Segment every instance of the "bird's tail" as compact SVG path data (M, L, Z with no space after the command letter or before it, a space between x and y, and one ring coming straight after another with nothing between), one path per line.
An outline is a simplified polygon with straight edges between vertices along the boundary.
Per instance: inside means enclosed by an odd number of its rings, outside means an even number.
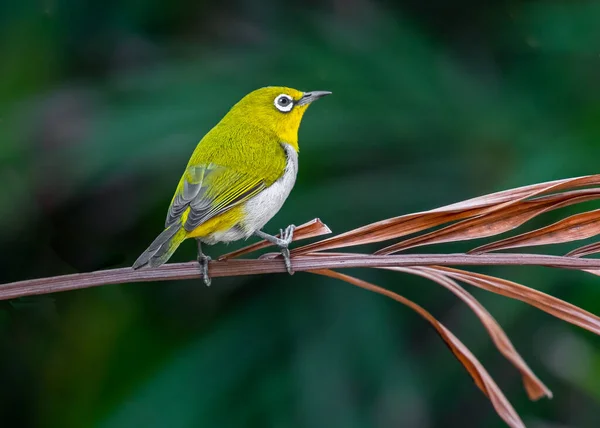
M180 222L178 222L166 228L139 257L133 265L133 269L138 269L145 266L152 267L157 267L165 263L172 255L181 243L186 237L186 231Z

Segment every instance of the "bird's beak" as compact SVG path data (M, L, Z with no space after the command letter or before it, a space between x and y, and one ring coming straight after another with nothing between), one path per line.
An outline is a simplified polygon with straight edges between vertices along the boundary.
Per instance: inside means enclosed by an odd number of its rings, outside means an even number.
M308 92L305 92L300 100L297 101L297 105L304 105L309 104L318 99L328 95L332 94L332 92L326 91L312 91Z

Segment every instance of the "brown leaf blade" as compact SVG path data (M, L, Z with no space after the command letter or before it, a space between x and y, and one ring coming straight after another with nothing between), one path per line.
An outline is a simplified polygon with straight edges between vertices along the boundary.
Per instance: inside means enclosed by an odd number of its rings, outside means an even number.
M493 342L499 351L506 359L510 361L521 374L524 387L530 399L536 400L545 396L552 399L552 393L532 371L514 347L512 343L502 328L493 317L478 300L456 282L443 273L430 268L386 268L389 270L397 271L420 276L435 282L441 285L453 293L469 306L481 322L488 332Z
M377 251L373 254L390 254L419 246L476 239L497 235L515 229L535 217L543 213L570 205L600 198L600 188L594 188L561 193L541 197L510 205L501 210L495 211L472 218L467 219L435 231L404 240Z
M562 320L585 329L595 334L600 335L600 317L562 300L542 292L511 281L486 275L443 266L436 266L431 268L444 273L449 276L462 282L511 298L522 301Z
M408 299L396 293L360 279L330 270L314 270L313 273L338 279L373 292L383 295L399 302L411 308L428 321L448 346L455 356L465 368L481 391L488 397L499 416L512 428L526 428L519 416L493 379L478 360L460 340L441 323L427 311L419 305Z
M595 242L575 249L565 255L567 257L582 257L587 255L591 255L600 252L600 242Z
M568 217L553 224L536 230L505 239L481 246L469 251L470 254L480 254L485 252L502 250L506 249L539 245L545 245L576 241L589 238L600 233L600 210L593 210Z
M294 249L291 254L302 254L306 253L360 245L393 239L408 235L433 227L450 222L466 218L479 213L482 209L472 209L452 213L438 212L425 212L407 215L381 221L346 232L339 235Z
M496 206L500 204L517 200L522 200L553 191L560 191L587 186L600 185L600 174L557 180L524 186L494 193L474 198L439 208L438 210L461 209L465 207L486 206Z
M297 227L294 231L293 241L296 241L324 235L332 233L328 226L323 223L318 217ZM274 245L267 240L263 240L229 253L220 256L217 260L225 260L235 258ZM280 235L274 235L278 237Z
M398 238L447 223L501 210L520 201L546 193L593 185L600 185L600 174L559 180L511 189L475 198L427 211L392 218L372 223L329 238L294 249L291 254L300 254L379 242Z

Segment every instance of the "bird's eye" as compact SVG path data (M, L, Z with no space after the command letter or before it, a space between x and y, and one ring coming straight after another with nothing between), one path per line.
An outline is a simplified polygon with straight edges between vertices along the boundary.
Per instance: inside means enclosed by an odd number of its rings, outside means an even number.
M293 107L293 100L290 96L285 94L281 94L276 97L274 101L274 104L277 109L282 112L290 112Z

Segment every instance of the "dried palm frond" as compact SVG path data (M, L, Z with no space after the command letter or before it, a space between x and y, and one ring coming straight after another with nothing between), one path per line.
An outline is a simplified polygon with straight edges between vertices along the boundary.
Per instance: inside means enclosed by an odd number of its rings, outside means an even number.
M600 252L600 243L596 242L576 249L563 256L515 253L488 254L491 252L520 247L537 246L578 241L600 234L600 210L582 212L535 230L475 247L466 254L421 254L397 255L399 251L422 246L492 237L516 229L541 214L564 207L600 199L600 174L537 184L499 192L431 210L383 220L296 248L292 252L294 269L335 278L397 300L419 313L433 326L490 401L501 418L511 427L524 427L523 422L484 367L459 339L422 307L392 291L334 270L350 267L381 268L427 278L447 288L471 308L487 330L495 346L520 372L525 389L532 400L552 396L551 392L536 376L518 353L496 320L459 282L525 302L556 317L600 335L600 318L578 307L539 291L508 280L451 267L461 265L534 265L578 270L600 275L600 260L581 257ZM130 268L117 269L24 281L0 285L0 299L68 290L117 283L197 278L202 274L196 262L163 265L159 268L134 271ZM224 255L210 265L210 272L213 277L285 272L278 254L267 254L258 259L234 259L241 256L270 246L269 242L263 241ZM317 237L332 232L318 218L295 229L295 240ZM397 241L370 254L329 251L393 240Z

